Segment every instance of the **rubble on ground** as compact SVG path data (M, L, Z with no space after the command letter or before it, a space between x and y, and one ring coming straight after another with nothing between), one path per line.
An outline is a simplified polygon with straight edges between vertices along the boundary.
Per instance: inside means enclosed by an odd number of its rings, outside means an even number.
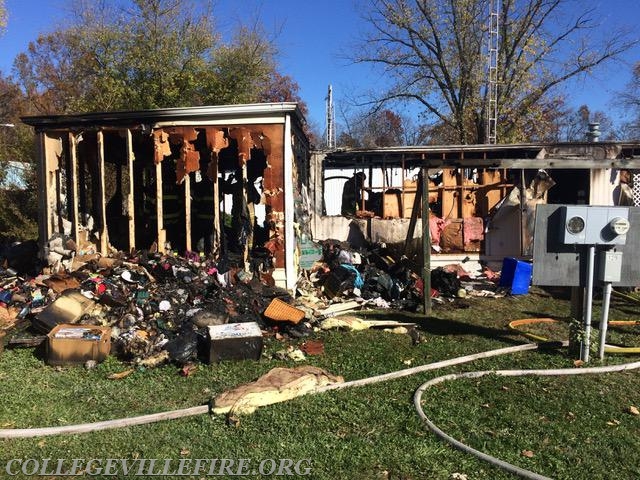
M323 256L303 270L293 294L273 285L273 280L263 268L247 270L229 257L217 262L206 256L188 252L183 257L170 252L164 254L141 251L101 256L94 252L81 255L75 252L73 242L64 238L55 238L49 244L57 262L43 267L37 264L33 243L13 246L2 253L0 267L0 331L5 335L4 344L33 346L43 341L51 330L59 324L77 324L109 327L111 331L111 354L139 366L152 367L170 361L182 366L201 357L209 328L225 324L255 322L261 330L296 339L308 336L314 326L320 329L338 328L354 330L380 326L400 332L412 330L413 325L367 321L349 315L365 309L391 309L414 312L423 307L423 282L416 267L405 258L395 258L380 244L367 249L354 249L344 242L326 240L317 244ZM434 269L431 275L431 298L459 298L469 295L488 296L501 294L493 287L498 276L485 266L458 264ZM284 357L300 356L286 351Z

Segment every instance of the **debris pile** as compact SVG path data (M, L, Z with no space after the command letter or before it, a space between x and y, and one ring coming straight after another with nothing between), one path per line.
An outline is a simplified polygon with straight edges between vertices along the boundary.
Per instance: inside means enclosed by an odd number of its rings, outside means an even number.
M263 267L244 269L241 262L227 258L221 261L188 252L183 256L140 251L129 254L117 253L107 257L94 253L76 254L68 239L58 238L50 243L49 253L57 251L55 264L42 268L34 264L33 244L27 244L3 253L3 266L0 270L0 328L5 344L34 346L46 340L48 334L59 325L90 325L110 328L111 354L139 366L153 367L169 361L181 365L200 359L206 361L218 356L211 352L212 330L227 324L255 324L256 328L273 333L278 338L300 338L308 336L313 327L322 328L361 329L379 325L341 317L343 321L336 321L336 317L367 307L376 309L387 308L415 312L422 305L423 281L407 258L395 259L383 244L359 250L337 240L326 240L318 246L318 257L303 270L293 294L273 285L273 278L263 274ZM462 297L477 291L473 286L463 286L461 279L471 280L469 275L459 264L431 271L432 297ZM284 351L283 357L292 358L298 353ZM389 327L404 327L392 321ZM485 279L493 273L485 270Z

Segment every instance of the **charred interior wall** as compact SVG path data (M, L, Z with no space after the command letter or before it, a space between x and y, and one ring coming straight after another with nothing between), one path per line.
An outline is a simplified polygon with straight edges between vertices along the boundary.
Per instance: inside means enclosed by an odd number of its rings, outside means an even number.
M533 221L536 205L543 203L557 203L615 205L615 188L620 182L616 170L602 168L594 169L551 169L547 171L550 181L538 169L502 168L474 168L471 164L468 168L442 168L429 170L429 228L434 253L458 255L462 258L468 253L474 253L489 259L501 258L505 256L529 256L532 252ZM334 238L345 242L360 236L368 241L394 244L401 249L415 247L419 251L421 247L415 240L420 231L420 213L413 210L417 189L416 178L412 178L411 170L416 171L415 164L405 164L402 154L397 155L398 160L369 164L362 153L354 155L352 163L346 162L326 168L323 164L327 154L316 151L312 171L315 205L313 228L315 239ZM355 213L349 216L340 215L334 204L333 215L328 215L327 201L344 204L345 186L356 172L363 172L366 176ZM417 225L411 238L406 239L412 215L416 215ZM420 251L402 252L410 257ZM361 233L354 235L355 225Z
M151 128L147 126L72 128L39 132L41 198L40 238L45 256L48 240L53 236L67 236L75 241L78 254L147 249L164 251L192 252L215 256L229 264L268 276L275 270L284 271L294 254L293 249L286 253L288 216L303 225L306 218L309 163L308 146L301 130L292 129L288 123L236 125L234 121L231 125L203 125Z

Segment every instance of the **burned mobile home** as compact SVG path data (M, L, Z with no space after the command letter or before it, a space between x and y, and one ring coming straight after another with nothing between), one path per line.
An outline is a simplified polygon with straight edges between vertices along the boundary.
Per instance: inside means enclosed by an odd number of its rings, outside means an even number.
M640 179L636 169L640 166L640 144L628 142L586 142L582 143L487 145L408 146L367 149L349 149L313 153L311 186L315 209L312 222L315 237L384 242L399 254L432 255L432 262L452 263L467 258L499 262L506 256L529 257L532 252L533 221L536 205L542 203L588 204L595 205L638 204L640 197ZM340 198L345 186L357 171L365 178L355 214L342 216L339 204L352 198ZM431 245L425 249L421 244L423 219L428 218ZM423 204L421 191L426 191L427 202Z
M309 165L309 145L303 130L304 119L296 103L269 103L67 115L26 117L22 120L35 128L38 136L40 197L39 237L41 256L50 254L47 241L60 235L73 240L78 253L94 252L106 255L112 251L156 248L160 252L199 252L244 265L252 261L269 263L269 272L278 286L293 289L296 280L294 257L296 237L308 228L298 217L306 194ZM296 234L294 222L300 226Z
M506 256L527 257L531 254L533 219L537 203L555 203L612 205L619 203L623 186L630 202L638 202L640 181L630 182L640 164L638 143L610 142L492 145L412 146L311 152L303 127L304 120L296 103L262 104L200 107L23 118L38 132L40 179L40 239L42 256L51 255L48 240L60 235L73 239L77 253L121 251L157 247L158 251L201 252L241 266L264 261L277 286L294 290L300 269L320 258L317 247L309 242L330 239L360 243L384 243L401 255L410 253L423 265L422 258L434 251L433 261L456 262L467 257L499 262ZM355 203L344 210L344 201ZM354 189L344 188L352 180Z

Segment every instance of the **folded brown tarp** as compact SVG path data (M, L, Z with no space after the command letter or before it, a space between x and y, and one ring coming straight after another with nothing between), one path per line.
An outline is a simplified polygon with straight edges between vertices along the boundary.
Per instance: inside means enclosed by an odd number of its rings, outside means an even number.
M302 366L295 368L274 368L254 382L237 387L220 395L215 399L213 412L218 414L225 413L253 413L258 407L281 402L310 393L319 387L344 382L343 377L330 374L320 368L311 366Z

